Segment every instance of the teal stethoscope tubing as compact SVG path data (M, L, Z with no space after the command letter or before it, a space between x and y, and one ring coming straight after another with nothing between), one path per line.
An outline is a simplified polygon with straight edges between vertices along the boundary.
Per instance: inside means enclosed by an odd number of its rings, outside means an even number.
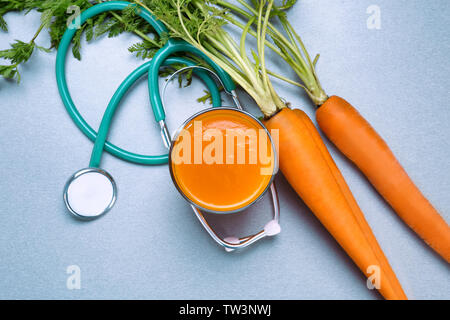
M151 104L156 121L165 121L165 114L159 91L158 77L160 67L172 64L179 63L189 66L196 66L193 62L184 58L174 57L168 58L172 54L178 52L191 52L207 61L219 75L223 82L226 90L230 92L234 90L235 86L229 75L202 53L192 46L183 41L170 39L164 47L160 49L151 61L145 63L132 72L121 84L110 101L101 122L98 133L86 122L77 109L68 90L65 72L65 60L73 38L77 30L68 28L65 32L59 45L56 63L56 78L59 91L63 102L70 116L82 132L91 140L95 142L89 167L99 167L103 150L121 159L138 164L153 165L168 163L168 154L160 155L143 155L130 152L106 141L112 119L121 100L130 87L141 77L148 72L148 79ZM98 4L84 11L80 16L80 23L83 24L86 20L106 11L113 11L122 10L132 4L122 1L113 1L105 3ZM213 107L221 106L220 92L216 84L205 71L193 69L195 73L204 81L212 95ZM139 9L138 14L152 25L159 35L167 31L166 27L150 13L143 9Z
M81 170L71 177L66 185L64 193L64 199L69 210L78 217L85 218L86 216L75 212L70 204L69 193L71 183L81 175L92 172L103 175L110 180L113 190L113 197L104 211L100 213L97 217L105 213L114 204L116 195L115 183L111 176L103 170L99 169L103 149L121 159L135 163L151 165L156 165L168 162L168 155L149 156L129 152L106 141L111 121L122 98L133 84L147 72L151 106L155 119L160 124L165 144L169 144L169 136L165 122L165 114L159 90L159 67L181 62L191 68L196 65L188 59L173 57L169 57L172 53L183 52L189 52L204 59L214 70L223 86L225 91L231 95L237 107L241 109L235 90L235 86L229 75L201 52L184 41L169 39L164 47L157 52L151 61L145 63L132 72L121 84L110 101L103 117L97 134L82 117L78 111L71 97L67 86L65 74L65 61L72 39L75 34L76 29L67 29L59 45L56 63L56 76L58 88L63 102L70 116L82 132L90 139L95 142L90 162L90 168ZM234 237L223 239L214 232L198 208L191 204L193 211L203 226L214 240L228 251L245 247L267 236L272 236L279 233L279 205L275 186L272 182L270 187L273 204L273 220L269 221L261 231L255 234L241 238ZM103 12L113 10L122 10L130 5L130 2L112 1L95 5L82 13L80 17L81 24L94 16ZM204 81L211 93L214 107L221 106L220 94L217 85L206 70L197 68L193 70ZM162 23L158 21L147 11L142 9L137 11L140 16L153 26L157 33L161 35L166 29Z

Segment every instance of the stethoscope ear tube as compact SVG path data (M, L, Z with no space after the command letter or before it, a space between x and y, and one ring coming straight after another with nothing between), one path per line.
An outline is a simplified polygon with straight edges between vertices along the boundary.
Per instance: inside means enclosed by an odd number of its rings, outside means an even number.
M215 232L208 223L201 211L198 208L191 204L191 206L196 216L204 228L213 239L220 245L224 247L227 252L231 252L237 249L241 249L246 247L252 244L265 237L269 236L273 236L281 232L281 228L279 223L280 219L280 212L279 201L276 188L275 181L270 186L271 197L273 210L273 219L268 222L265 226L264 229L255 234L240 238L236 237L228 237L223 239L215 233Z
M168 84L178 75L187 70L193 69L194 70L203 71L208 73L214 77L220 84L226 93L232 97L235 107L239 110L243 110L234 86L232 87L226 84L219 75L210 69L202 66L194 65L187 65L187 66L179 69L173 73L167 78L161 94L161 100L163 105L165 105L165 101L164 99ZM214 93L216 92L211 92L213 104L213 107L219 107L221 103L215 104ZM219 100L220 103L220 97Z

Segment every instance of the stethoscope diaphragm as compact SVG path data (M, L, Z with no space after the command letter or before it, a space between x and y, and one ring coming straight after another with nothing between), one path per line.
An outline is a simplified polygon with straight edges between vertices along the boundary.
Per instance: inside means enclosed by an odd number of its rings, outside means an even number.
M70 177L65 186L64 191L64 201L69 211L78 218L89 220L94 219L104 214L112 208L117 198L117 189L115 181L109 173L99 168L87 168L78 171Z

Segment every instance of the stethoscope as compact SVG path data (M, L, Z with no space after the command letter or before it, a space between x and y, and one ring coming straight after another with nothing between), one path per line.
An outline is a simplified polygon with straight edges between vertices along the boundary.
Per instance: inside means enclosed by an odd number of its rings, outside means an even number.
M225 92L231 96L235 104L235 110L245 116L254 118L264 128L263 124L252 115L242 110L235 88L235 84L227 73L196 48L181 40L169 39L164 47L155 54L152 60L143 64L133 71L121 84L113 96L107 107L97 132L86 122L77 109L72 99L67 86L65 72L65 62L68 50L77 29L68 28L61 39L56 60L56 76L58 88L63 102L70 116L78 127L94 144L89 166L78 171L70 177L65 186L63 196L67 208L75 217L85 220L92 220L108 212L113 206L117 198L117 187L115 181L109 173L100 167L101 158L104 150L119 158L133 163L147 165L158 165L168 163L170 154L156 155L145 155L129 152L107 141L108 132L116 110L122 98L132 85L144 75L148 73L148 84L151 105L155 119L159 124L163 141L168 150L173 144L165 119L164 107L159 88L159 71L161 67L176 64L182 64L187 66L179 70L170 77L167 83L177 74L189 68L205 83L211 94L213 109L222 108L219 88L211 76L215 77L221 84ZM273 217L262 230L255 234L243 237L229 237L222 239L210 226L202 213L201 208L194 203L190 204L196 216L202 225L214 240L228 251L245 247L267 236L272 236L280 233L279 218L279 204L275 185L272 178L269 186L273 208ZM131 3L120 1L113 1L95 5L81 13L79 23L83 24L88 19L107 11L117 11L125 9ZM151 25L159 35L167 31L164 25L145 9L141 8L136 12ZM182 52L187 52L200 57L210 65L214 72L206 68L197 66L189 59L169 56Z

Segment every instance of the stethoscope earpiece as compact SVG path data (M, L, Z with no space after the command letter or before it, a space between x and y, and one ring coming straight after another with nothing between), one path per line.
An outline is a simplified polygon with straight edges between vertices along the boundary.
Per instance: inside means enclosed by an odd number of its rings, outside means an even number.
M275 219L270 220L264 227L264 231L263 232L264 236L268 236L271 237L276 235L280 233L281 232L281 228L279 222L279 216L276 216ZM236 245L240 245L242 241L238 238L233 236L230 236L223 239L224 242L229 244ZM236 248L232 248L225 246L224 247L225 251L228 252L232 252L236 250ZM247 240L250 238L245 238L242 240Z
M70 177L65 186L63 195L65 204L70 213L79 219L90 220L97 218L109 211L113 206L117 197L117 188L114 180L110 174L103 170L98 168L87 168L78 171Z
M268 236L274 236L280 233L281 231L281 227L278 221L276 220L271 220L265 225L264 229L264 233Z

